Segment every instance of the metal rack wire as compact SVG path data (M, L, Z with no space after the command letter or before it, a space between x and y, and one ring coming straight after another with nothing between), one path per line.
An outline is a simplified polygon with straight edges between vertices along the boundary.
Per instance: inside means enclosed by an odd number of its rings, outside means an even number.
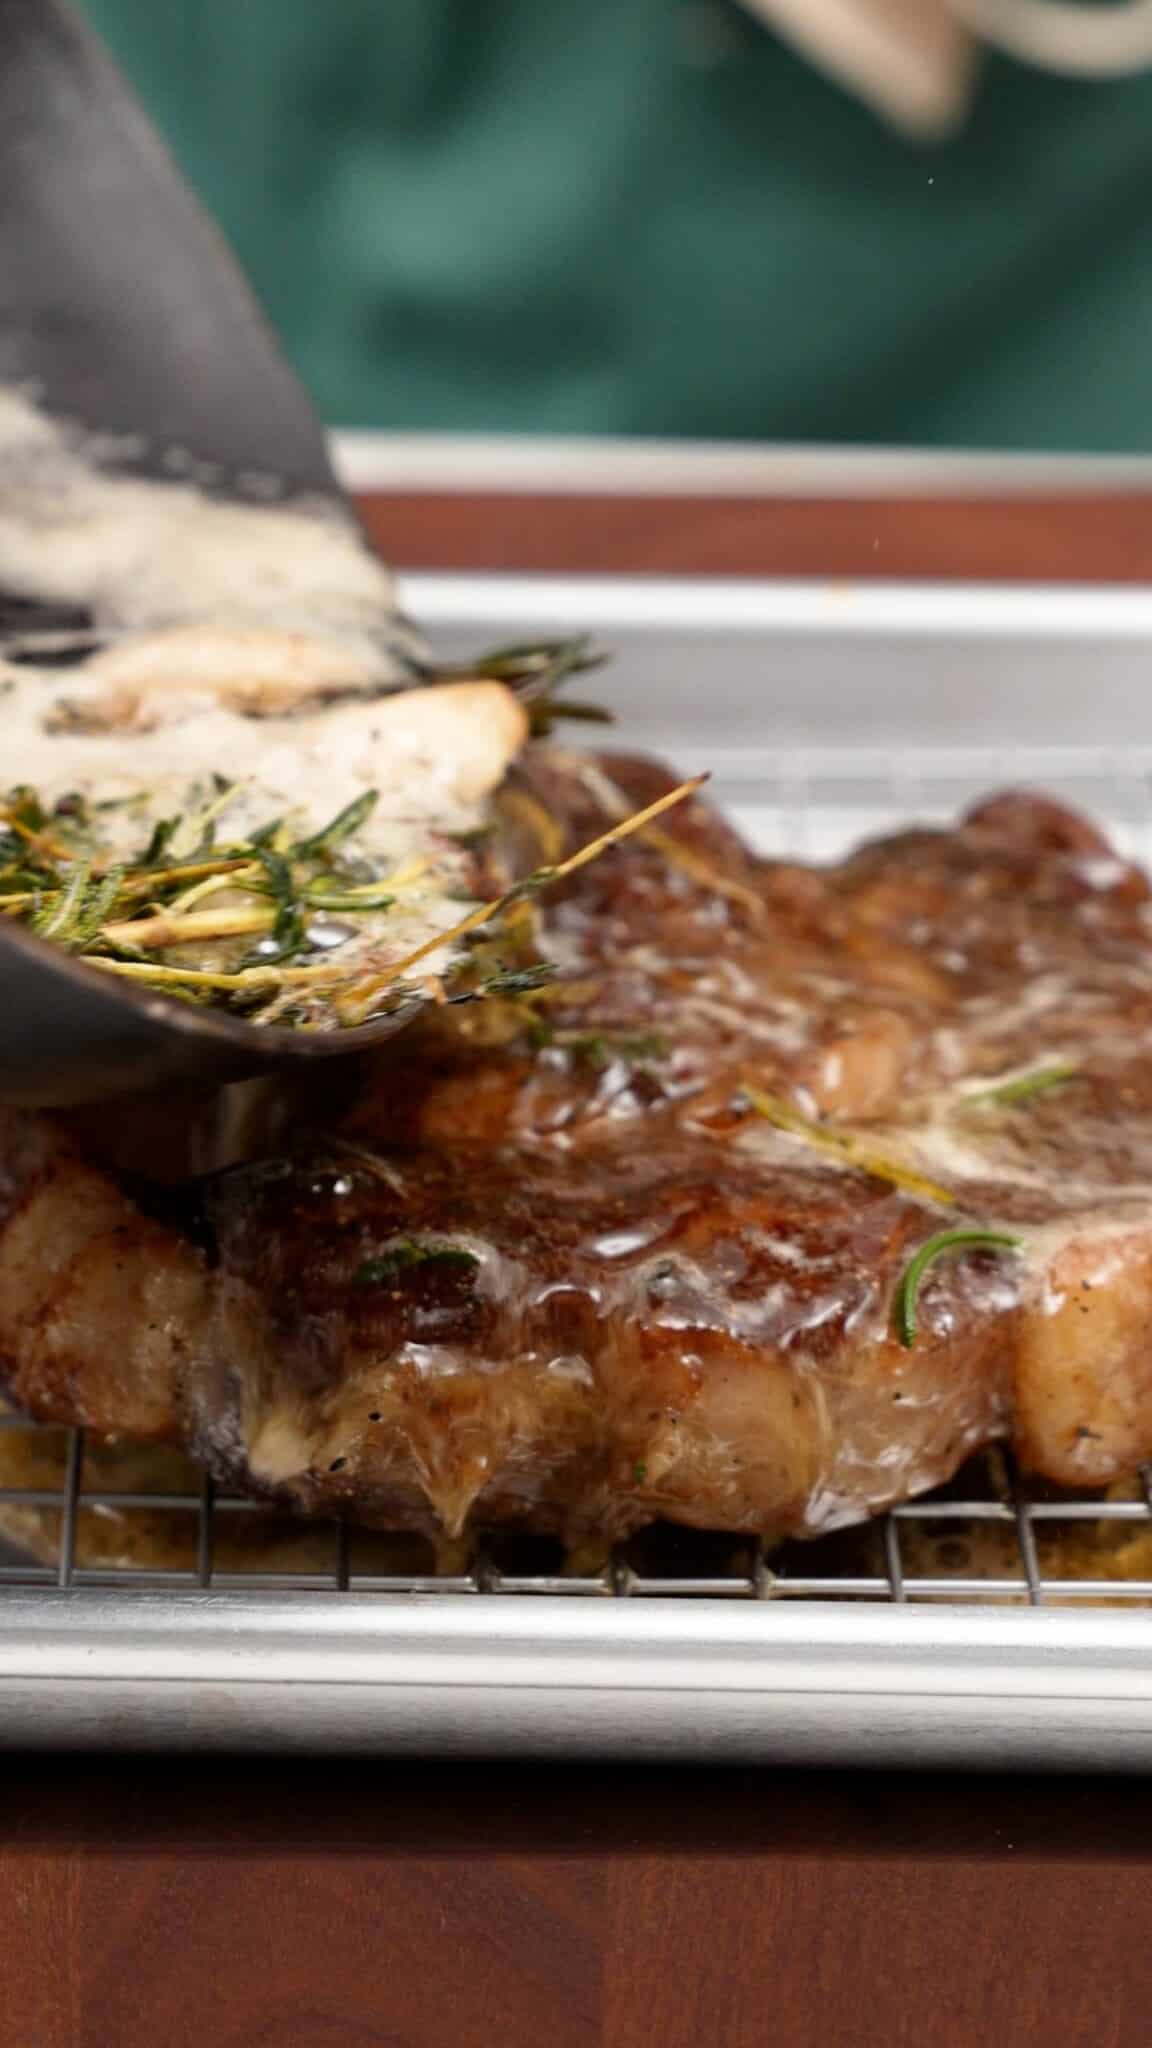
M38 1517L34 1556L0 1537L0 1586L108 1586L332 1592L557 1594L580 1597L696 1597L792 1600L1075 1602L1152 1603L1152 1473L1145 1469L1131 1499L1031 1494L1001 1455L972 1463L948 1489L897 1508L868 1527L768 1554L758 1542L660 1527L615 1550L598 1572L567 1571L561 1558L541 1562L538 1545L497 1534L479 1541L461 1570L404 1569L404 1543L332 1523L310 1530L308 1568L259 1568L259 1538L274 1526L253 1502L217 1494L206 1478L192 1491L128 1491L87 1477L84 1432L43 1432L17 1415L3 1415L0 1431L63 1438L58 1486L0 1486L0 1531L13 1511ZM129 1531L134 1517L147 1518L147 1539L160 1554L170 1547L160 1524L171 1519L179 1563L86 1562L93 1549L82 1534L83 1520L94 1515ZM228 1522L232 1562L219 1562L220 1532ZM255 1561L234 1561L251 1536Z
M43 1431L16 1415L0 1413L0 1444L22 1431L45 1471L0 1486L0 1588L105 1586L330 1592L547 1594L622 1599L653 1597L906 1603L970 1601L1027 1604L1152 1603L1152 1472L1144 1471L1125 1498L1089 1498L1031 1489L1000 1453L978 1461L933 1496L902 1505L869 1526L768 1555L757 1543L668 1528L645 1532L594 1571L568 1570L562 1557L493 1534L449 1571L413 1556L413 1545L336 1524L308 1531L298 1524L285 1554L262 1560L268 1521L250 1500L217 1495L207 1478L169 1488L117 1484L101 1454L77 1431ZM900 822L950 817L977 792L1011 781L1039 785L1106 819L1122 853L1152 859L1152 750L1040 748L1005 759L991 749L905 752L897 762L858 749L781 757L766 771L758 756L755 781L721 776L721 785L742 825L765 843L805 858L831 858L848 844ZM121 1546L92 1536L119 1531ZM0 1477L14 1477L10 1459Z

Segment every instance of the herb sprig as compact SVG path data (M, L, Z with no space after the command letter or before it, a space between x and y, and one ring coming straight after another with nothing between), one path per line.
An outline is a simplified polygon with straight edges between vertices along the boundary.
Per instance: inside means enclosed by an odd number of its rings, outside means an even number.
M710 778L705 773L687 780L646 807L602 833L562 861L538 868L491 901L480 905L446 931L440 932L391 965L383 974L371 974L354 983L338 1003L342 1021L352 1023L366 1022L379 998L431 954L457 942L499 918L525 900L569 876L602 855L612 845L643 830L650 821L694 794Z
M602 667L609 657L594 647L588 636L575 636L564 640L515 643L488 649L463 666L437 669L438 680L480 677L503 682L528 709L532 737L548 736L557 721L562 719L611 724L613 713L597 704L579 702L557 695L572 677Z
M424 874L427 863L416 857L391 873L365 876L366 862L349 847L379 799L377 790L365 792L319 831L293 841L282 821L274 820L240 840L217 843L217 823L237 787L219 778L213 800L195 816L164 819L135 858L108 863L82 801L47 816L35 791L17 789L0 803L0 913L18 918L99 969L188 1001L224 1004L265 1023L356 1025L387 1013L415 993L411 973L432 955L499 921L509 933L537 893L569 876L697 790L708 777L698 775L562 859L549 861L397 959L380 958L377 949L342 963L328 954L312 920L321 912L355 918L389 911L399 892ZM497 972L497 994L543 984L551 971L540 965ZM228 948L221 965L187 965L188 950L214 944ZM255 950L232 950L243 939L256 939Z
M447 1242L426 1243L410 1237L395 1240L378 1254L362 1260L352 1276L357 1286L391 1286L412 1270L433 1266L445 1274L452 1273L462 1278L478 1270L481 1260L467 1248Z
M918 1299L921 1283L928 1267L944 1254L954 1250L977 1249L1015 1251L1020 1249L1023 1240L1008 1233L980 1227L966 1226L942 1231L929 1238L919 1249L903 1272L893 1299L893 1322L901 1344L908 1349L915 1344L918 1325Z
M348 937L367 916L388 911L402 882L418 878L424 864L409 863L407 876L376 874L362 858L349 858L349 846L378 803L379 791L368 789L318 830L294 840L281 819L274 819L241 838L217 841L220 820L242 785L215 775L204 803L197 802L188 814L162 817L151 824L138 853L109 862L94 809L79 795L63 798L49 814L36 791L19 786L0 802L0 910L95 965L188 998L259 1005L280 992L274 969L321 956L328 912L353 921ZM226 949L219 967L189 964L189 951L209 945ZM255 940L253 950L235 952L235 941ZM332 979L333 963L319 964L319 975Z

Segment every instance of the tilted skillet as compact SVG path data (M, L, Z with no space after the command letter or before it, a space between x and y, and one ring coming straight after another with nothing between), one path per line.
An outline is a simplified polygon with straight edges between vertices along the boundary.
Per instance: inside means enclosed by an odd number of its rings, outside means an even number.
M39 409L73 433L98 436L108 467L171 483L173 451L210 481L211 494L251 502L253 474L266 496L317 503L361 538L356 516L337 483L319 422L222 238L191 194L128 86L94 35L60 0L0 0L0 385L31 395ZM101 974L8 918L0 917L0 1100L27 1105L75 1105L176 1087L207 1087L298 1063L348 1055L403 1028L414 1005L360 1028L312 1033L257 1026L220 1012L190 1006ZM84 617L61 618L18 589L0 589L0 625L84 628ZM400 650L412 648L412 634L385 607L379 629ZM0 784L19 780L18 762L5 763L0 699Z

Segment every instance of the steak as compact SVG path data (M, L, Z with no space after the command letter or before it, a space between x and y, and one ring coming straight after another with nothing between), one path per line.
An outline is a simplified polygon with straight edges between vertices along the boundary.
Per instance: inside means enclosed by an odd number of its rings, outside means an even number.
M188 1447L218 1479L293 1509L451 1537L481 1525L517 1522L579 1545L622 1536L655 1518L773 1537L822 1533L945 1480L974 1448L1007 1438L1026 1467L1066 1486L1110 1483L1152 1454L1152 933L1149 884L1092 825L1041 795L1003 794L951 828L906 830L824 869L758 858L699 800L582 870L535 909L523 904L485 951L485 1001L449 1001L357 1071L343 1106L294 1110L281 1153L165 1192L107 1165L63 1121L6 1114L0 1134L0 1372L11 1398L39 1417ZM504 860L521 872L584 842L671 785L655 763L532 750L507 789Z

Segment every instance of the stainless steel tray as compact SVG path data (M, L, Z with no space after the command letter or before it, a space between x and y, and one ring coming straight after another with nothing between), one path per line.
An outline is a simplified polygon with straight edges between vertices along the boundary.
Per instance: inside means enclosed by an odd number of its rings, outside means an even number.
M0 1741L12 1744L441 1752L1106 1768L1152 1764L1152 1490L1103 1501L1030 1495L1006 1467L977 1466L936 1497L903 1507L862 1533L765 1557L753 1546L684 1534L633 1546L591 1578L481 1549L462 1576L443 1580L360 1556L355 1532L334 1528L323 1569L235 1573L220 1566L222 1518L252 1514L249 1504L199 1494L102 1491L74 1434L51 1487L0 1492L0 1503L57 1512L58 1534L50 1563L0 1553ZM714 769L719 798L763 842L822 857L907 816L946 817L978 790L1007 782L1043 783L1106 818L1127 850L1152 859L1152 598L1143 593L661 583L412 577L407 600L447 649L565 629L591 630L619 651L612 689L622 714L620 740ZM185 1570L87 1569L78 1535L86 1515L179 1515L196 1531Z

